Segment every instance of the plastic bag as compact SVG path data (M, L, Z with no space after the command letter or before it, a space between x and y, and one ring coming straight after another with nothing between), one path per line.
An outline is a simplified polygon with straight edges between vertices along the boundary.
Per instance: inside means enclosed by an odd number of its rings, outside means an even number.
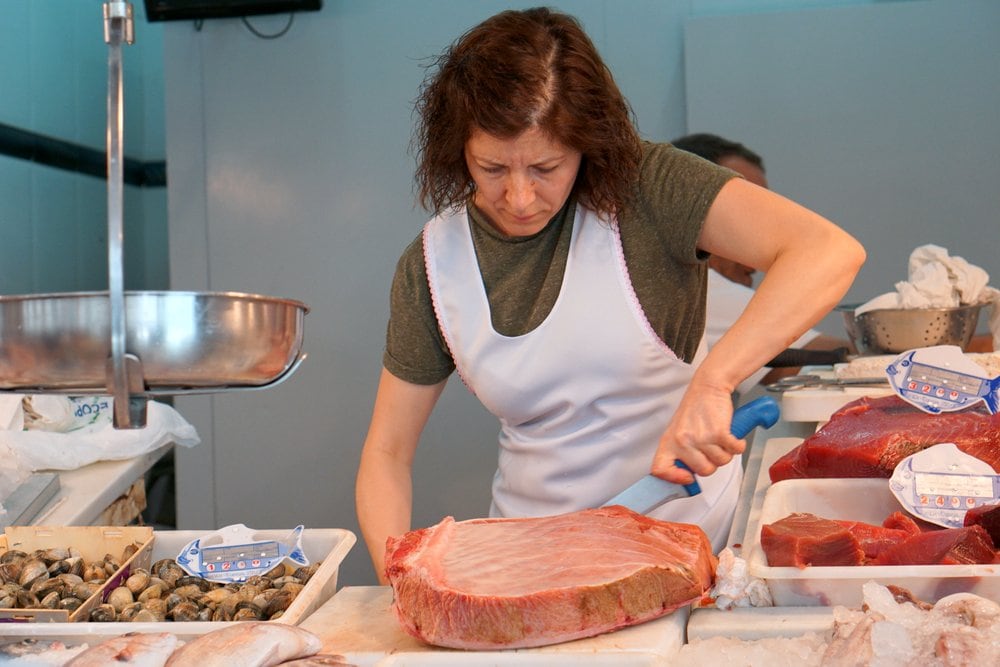
M7 447L18 460L21 468L30 472L41 470L73 470L101 460L125 460L153 451L169 443L187 447L198 445L200 439L195 429L171 406L153 401L147 402L147 425L140 429L115 429L113 425L113 398L104 396L76 397L37 395L22 402L22 429L16 426L16 419L0 432L0 451Z

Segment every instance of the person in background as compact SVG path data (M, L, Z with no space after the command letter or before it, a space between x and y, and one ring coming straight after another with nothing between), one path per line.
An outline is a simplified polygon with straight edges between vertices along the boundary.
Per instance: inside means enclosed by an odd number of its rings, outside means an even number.
M706 310L706 336L710 349L728 329L750 301L754 293L752 288L755 269L739 262L717 255L708 258L708 290ZM709 133L695 133L674 139L671 143L676 147L734 171L749 182L764 188L769 188L764 162L761 156L743 144ZM810 328L789 347L796 349L819 350L850 350L854 347L849 340L827 335ZM761 368L738 386L738 393L744 395L750 392L756 384L767 384L799 372L801 368L788 366L779 368Z
M824 316L849 288L866 255L860 244L830 221L725 169L668 145L641 141L627 103L589 37L575 17L545 8L501 12L467 31L436 60L419 91L414 142L419 200L434 216L400 257L393 282L382 370L356 480L356 506L361 530L382 583L386 539L411 530L413 462L422 431L453 371L500 422L498 467L493 480L490 517L547 516L599 506L646 474L688 484L693 474L675 464L682 460L699 478L702 494L669 502L649 513L655 518L701 525L718 551L725 544L739 491L744 443L730 433L735 387ZM710 352L703 345L707 258L717 253L767 273L745 310Z

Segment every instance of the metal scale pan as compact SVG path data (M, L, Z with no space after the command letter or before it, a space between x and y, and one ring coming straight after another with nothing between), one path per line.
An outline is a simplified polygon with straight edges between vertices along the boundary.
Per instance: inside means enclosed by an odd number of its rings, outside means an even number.
M146 402L152 396L197 393L209 393L272 387L288 378L306 357L302 349L305 305L295 300L232 292L124 292L123 267L123 148L122 43L133 43L132 5L126 1L103 2L105 41L109 44L107 154L108 176L108 246L109 288L107 292L57 293L0 297L0 391L23 393L110 394L114 397L114 424L116 428L144 428L146 421Z

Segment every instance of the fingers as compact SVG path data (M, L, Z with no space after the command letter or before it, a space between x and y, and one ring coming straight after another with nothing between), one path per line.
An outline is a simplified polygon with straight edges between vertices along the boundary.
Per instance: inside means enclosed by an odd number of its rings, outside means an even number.
M719 468L729 463L734 457L742 454L746 445L746 441L732 438L729 442L722 444L712 442L677 446L675 451L671 448L662 449L656 453L651 471L654 475L675 483L687 484L694 480L690 472L676 466L676 461L680 460L695 474L701 476L711 475Z

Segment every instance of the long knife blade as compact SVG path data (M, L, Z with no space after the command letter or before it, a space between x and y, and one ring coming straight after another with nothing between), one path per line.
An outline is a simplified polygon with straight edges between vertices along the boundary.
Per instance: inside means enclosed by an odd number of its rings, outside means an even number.
M701 490L697 479L686 485L669 482L650 474L642 478L601 506L622 505L640 514L646 514L666 502L699 494ZM731 426L732 435L742 439L758 426L769 428L777 422L780 412L777 402L769 396L763 396L740 407L734 413ZM676 466L687 468L681 461L677 461Z

